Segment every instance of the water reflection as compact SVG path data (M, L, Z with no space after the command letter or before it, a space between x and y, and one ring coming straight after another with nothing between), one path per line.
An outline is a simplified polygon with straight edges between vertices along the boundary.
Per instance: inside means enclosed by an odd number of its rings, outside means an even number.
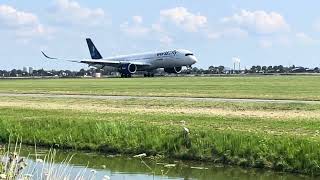
M70 166L68 169L73 178L77 176L79 172L83 173L84 177L90 177L94 171L95 173L95 179L102 179L107 175L113 180L150 180L154 179L157 180L164 179L195 180L193 179L202 180L210 180L214 179L225 180L233 179L242 180L242 179L249 180L267 180L271 179L280 180L302 180L317 179L306 176L284 173L278 173L271 171L247 169L231 167L224 167L206 163L187 162L157 159L144 159L134 158L119 156L97 154L93 153L75 152L57 151L55 158L55 166L62 165L58 163L68 159L72 155L74 155L70 162ZM31 162L31 166L36 166L38 169L40 164L35 162L36 157L29 154L34 152L31 148L21 153L21 154L25 156L29 155L29 159ZM42 150L39 154L46 154L48 151Z

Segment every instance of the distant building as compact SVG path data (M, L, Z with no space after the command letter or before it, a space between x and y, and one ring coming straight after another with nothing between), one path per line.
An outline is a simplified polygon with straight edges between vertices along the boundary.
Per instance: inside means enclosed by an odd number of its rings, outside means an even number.
M33 74L33 68L31 67L29 67L29 73L30 75Z

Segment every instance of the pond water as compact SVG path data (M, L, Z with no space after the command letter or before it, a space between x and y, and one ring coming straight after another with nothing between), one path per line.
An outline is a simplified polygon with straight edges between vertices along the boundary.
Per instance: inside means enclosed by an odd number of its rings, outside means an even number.
M37 156L34 154L29 154L35 151L30 149L20 153L22 156L26 156L28 160L28 165L24 173L34 174L32 179L41 179L48 169L54 169L56 175L56 179L64 179L61 177L66 175L71 179L79 179L81 176L84 179L106 179L110 178L112 180L161 180L165 179L180 180L210 180L214 179L225 180L235 179L240 180L257 180L267 180L271 179L276 180L302 180L317 179L308 176L270 171L266 170L249 169L245 169L237 167L226 167L208 163L191 162L183 161L166 160L159 158L149 159L151 158L137 158L121 156L99 154L95 153L76 152L56 151L54 158L54 163L50 163L44 154L48 154L48 150L37 150Z

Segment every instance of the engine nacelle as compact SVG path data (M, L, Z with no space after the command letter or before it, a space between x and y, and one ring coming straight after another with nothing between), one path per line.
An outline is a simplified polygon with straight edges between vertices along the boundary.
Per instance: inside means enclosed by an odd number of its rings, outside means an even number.
M134 74L137 70L137 66L134 64L122 64L119 70L120 73L123 74Z
M164 71L167 73L173 73L177 74L181 73L182 69L182 67L174 67L172 68L164 68Z

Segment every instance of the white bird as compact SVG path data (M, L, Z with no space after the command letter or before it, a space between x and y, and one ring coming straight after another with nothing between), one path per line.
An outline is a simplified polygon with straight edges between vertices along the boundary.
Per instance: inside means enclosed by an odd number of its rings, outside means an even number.
M183 128L186 133L189 134L190 132L188 128L185 127Z

